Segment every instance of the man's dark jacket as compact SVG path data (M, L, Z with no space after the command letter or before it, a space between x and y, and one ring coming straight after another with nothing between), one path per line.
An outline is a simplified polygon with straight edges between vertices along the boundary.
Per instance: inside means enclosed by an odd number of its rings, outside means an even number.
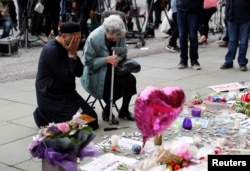
M226 19L227 19L232 22L239 23L248 23L250 20L250 0L226 0L226 12L225 10L226 15Z

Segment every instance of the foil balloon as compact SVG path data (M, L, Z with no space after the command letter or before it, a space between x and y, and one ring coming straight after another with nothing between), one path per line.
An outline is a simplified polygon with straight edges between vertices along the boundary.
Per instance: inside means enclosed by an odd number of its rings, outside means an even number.
M136 125L141 132L143 137L143 143L142 147L144 147L147 139L155 136L160 134L164 131L171 126L171 125L177 118L181 112L183 108L185 101L185 96L184 92L181 88L177 87L172 87L160 88L149 86L142 91L138 94L136 101L134 110Z

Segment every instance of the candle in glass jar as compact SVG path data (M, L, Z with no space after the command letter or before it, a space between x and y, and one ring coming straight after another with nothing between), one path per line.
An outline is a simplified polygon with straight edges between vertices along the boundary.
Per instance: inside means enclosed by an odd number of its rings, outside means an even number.
M193 117L200 117L201 115L201 109L199 108L192 108L191 113Z
M162 145L162 135L161 134L154 137L154 144L157 145Z
M183 121L183 128L189 130L193 129L192 128L192 122L190 118L189 117L185 117Z

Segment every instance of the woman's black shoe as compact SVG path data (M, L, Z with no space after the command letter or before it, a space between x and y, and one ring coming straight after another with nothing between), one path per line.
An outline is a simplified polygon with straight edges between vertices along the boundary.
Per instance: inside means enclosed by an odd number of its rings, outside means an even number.
M124 119L131 120L129 121L134 121L135 120L133 114L130 112L129 112L125 114L120 112L119 114L119 118Z
M113 114L112 115L112 119L110 123L111 124L115 124L115 125L119 124L119 122ZM102 119L105 121L109 122L109 118L107 114L106 116L106 114L103 110L102 115Z

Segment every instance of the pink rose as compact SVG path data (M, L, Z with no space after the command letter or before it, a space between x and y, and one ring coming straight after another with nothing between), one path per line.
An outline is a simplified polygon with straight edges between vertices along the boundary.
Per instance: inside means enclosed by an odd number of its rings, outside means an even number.
M58 129L62 132L68 132L70 129L68 124L66 123L58 123L57 125Z

